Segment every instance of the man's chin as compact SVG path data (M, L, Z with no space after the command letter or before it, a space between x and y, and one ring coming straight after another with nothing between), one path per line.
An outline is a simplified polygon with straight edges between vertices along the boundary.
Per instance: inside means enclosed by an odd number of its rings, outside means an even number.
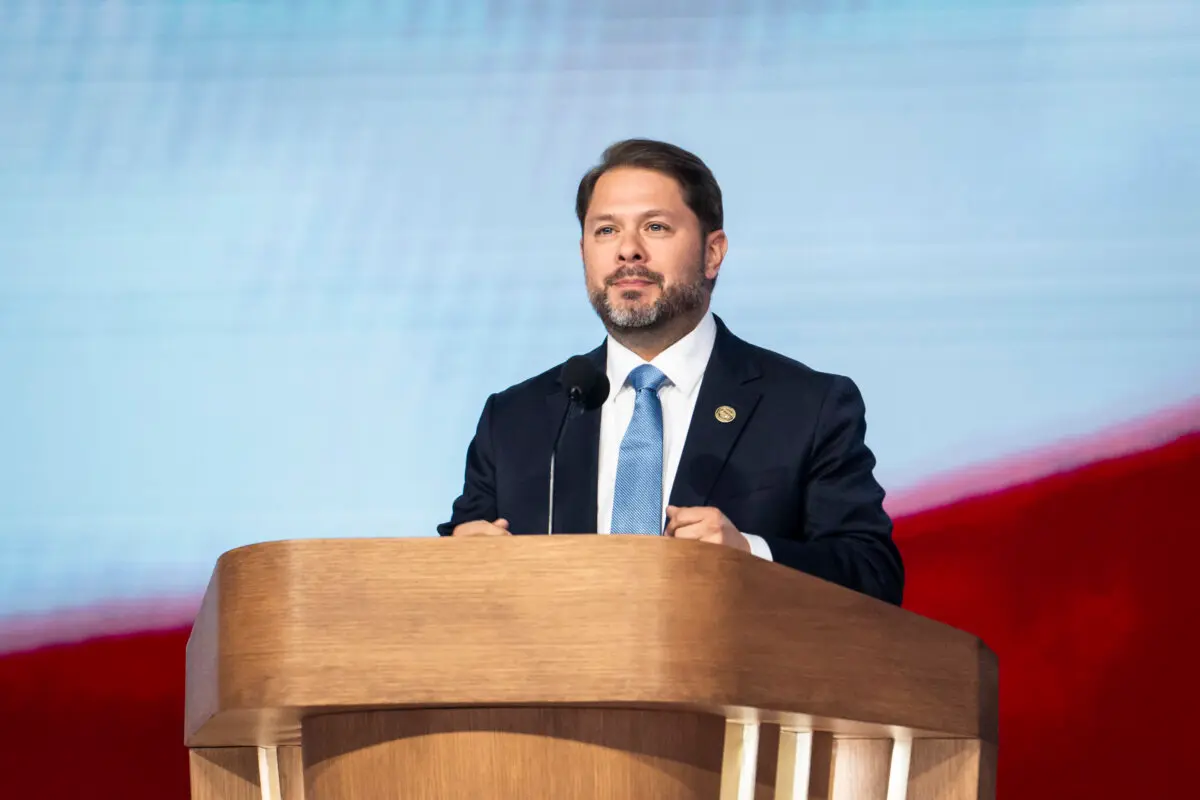
M622 306L611 307L607 316L609 324L619 329L632 330L640 330L652 328L663 321L663 316L660 310L653 304L642 304L632 305L626 304Z
M652 313L655 309L656 303L643 297L633 299L618 297L610 300L609 306L614 313L634 315L644 315Z

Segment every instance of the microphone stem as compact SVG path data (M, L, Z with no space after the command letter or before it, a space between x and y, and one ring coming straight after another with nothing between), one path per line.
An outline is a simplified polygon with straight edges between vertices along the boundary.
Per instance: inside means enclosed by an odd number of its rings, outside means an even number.
M550 461L549 490L548 515L548 535L553 535L554 507L555 466L555 457L556 453L552 451Z
M554 521L555 467L557 450L561 442L572 411L576 408L577 401L573 396L569 396L566 410L560 422L551 453L550 460L548 512L548 519L547 532L549 536L553 534Z

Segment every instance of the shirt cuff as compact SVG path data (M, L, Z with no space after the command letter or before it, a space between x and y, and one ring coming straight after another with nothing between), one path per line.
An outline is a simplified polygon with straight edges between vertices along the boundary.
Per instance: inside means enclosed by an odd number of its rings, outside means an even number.
M773 561L773 556L769 546L765 540L758 535L742 533L749 543L751 552L754 555L769 561Z

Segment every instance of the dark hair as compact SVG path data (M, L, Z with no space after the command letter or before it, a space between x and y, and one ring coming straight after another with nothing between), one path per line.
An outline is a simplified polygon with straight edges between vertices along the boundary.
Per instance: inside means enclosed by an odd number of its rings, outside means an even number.
M576 214L582 228L597 181L607 171L621 167L631 167L653 170L673 178L680 186L686 203L699 219L703 236L723 228L723 211L721 190L711 171L702 160L690 152L669 143L645 139L628 139L611 144L604 152L600 163L587 172L580 181L576 201Z

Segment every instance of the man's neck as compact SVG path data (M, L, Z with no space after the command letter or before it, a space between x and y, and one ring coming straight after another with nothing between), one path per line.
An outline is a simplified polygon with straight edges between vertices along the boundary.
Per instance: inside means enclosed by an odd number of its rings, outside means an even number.
M651 361L660 354L694 330L708 311L707 306L693 313L674 318L662 324L643 329L619 330L608 329L609 334L612 338L647 362Z

